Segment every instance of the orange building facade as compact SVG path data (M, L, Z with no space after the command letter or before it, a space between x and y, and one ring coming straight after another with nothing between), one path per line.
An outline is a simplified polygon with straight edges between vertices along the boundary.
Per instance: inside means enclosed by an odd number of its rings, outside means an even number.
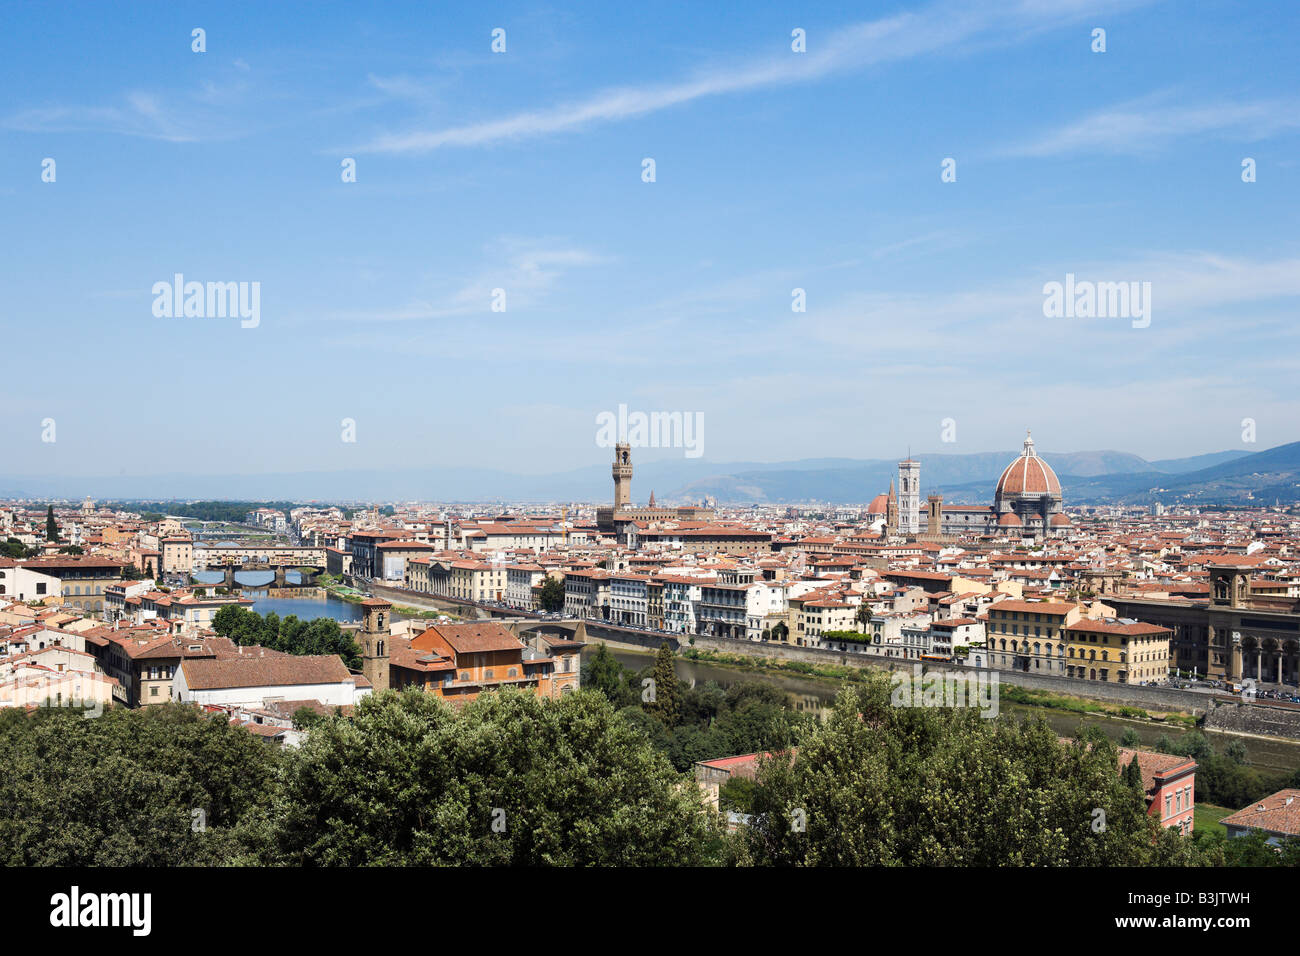
M394 689L416 686L452 702L475 700L482 692L510 686L528 690L544 698L556 698L577 690L580 683L579 642L563 640L541 640L539 648L525 645L501 625L493 622L433 626L408 641L394 638L390 657L390 682Z

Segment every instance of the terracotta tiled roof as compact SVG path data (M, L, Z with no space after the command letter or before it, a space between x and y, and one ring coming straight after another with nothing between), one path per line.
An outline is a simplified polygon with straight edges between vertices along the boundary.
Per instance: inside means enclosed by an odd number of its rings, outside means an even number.
M1289 836L1300 835L1300 798L1300 789L1283 789L1220 820L1221 824L1255 828Z
M212 659L186 659L180 664L186 684L192 690L206 690L239 687L260 687L309 684L334 684L351 680L351 676L337 655L284 655L271 657Z
M523 645L502 625L492 622L476 622L455 625L435 625L414 639L411 645L417 649L426 649L429 642L421 640L427 633L434 632L449 644L457 654L504 650L517 650Z

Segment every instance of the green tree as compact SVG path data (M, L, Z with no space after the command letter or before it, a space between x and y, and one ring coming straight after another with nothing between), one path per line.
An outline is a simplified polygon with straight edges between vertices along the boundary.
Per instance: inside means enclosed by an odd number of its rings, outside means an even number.
M803 727L796 756L782 752L759 762L758 785L753 796L754 823L740 832L737 855L741 862L786 865L1177 865L1203 861L1190 840L1162 829L1147 813L1144 797L1120 777L1116 749L1105 738L1062 745L1046 723L982 719L974 708L892 706L889 677L871 673L862 684L841 691L826 722ZM961 812L972 805L982 807L978 815Z
M0 864L28 866L172 866L222 863L244 851L246 829L273 787L280 755L246 730L187 706L163 704L136 710L111 708L94 720L67 708L42 709L30 714L18 709L0 711L0 761L6 769L0 780Z
M301 730L309 730L323 721L330 719L313 708L305 705L296 709L292 715L292 721L294 729Z
M0 544L0 555L10 558L17 559L21 559L29 556L29 552L26 546L18 539L10 537L2 544Z
M864 599L858 606L855 616L856 623L863 629L870 623L872 612L868 603Z
M627 669L622 666L609 650L604 642L598 644L595 650L583 663L582 686L603 694L616 709L638 703L639 695L629 682Z
M699 863L710 827L697 788L681 779L638 729L617 715L602 695L584 691L551 701L511 689L485 695L457 710L430 694L413 689L368 697L357 708L354 719L321 722L298 750L287 754L283 788L274 804L263 862L309 865L684 865Z
M742 776L734 775L728 779L726 783L719 789L719 809L748 814L752 810L754 795L757 785L754 780Z
M1281 865L1281 858L1278 851L1268 844L1268 834L1260 830L1254 830L1245 836L1226 839L1223 844L1225 866L1273 867Z
M302 621L292 614L282 619L272 611L264 616L233 603L222 608L213 617L212 628L216 633L242 646L258 645L296 655L338 655L346 666L354 670L360 669L362 662L360 648L349 634L343 632L337 621L326 617L318 617L309 622Z
M539 600L542 610L548 612L557 612L563 609L565 602L565 588L562 580L548 575L543 581L539 591Z
M669 728L676 725L680 716L681 693L675 671L673 651L667 642L661 644L656 654L651 677L653 683L650 687L653 691L650 699L644 701L643 708L649 713L657 717Z
M1135 749L1140 746L1140 736L1135 728L1129 727L1124 730L1120 738L1120 745L1126 748Z
M1146 793L1143 784L1143 778L1138 757L1134 755L1124 768L1124 779L1127 784L1142 793Z
M59 531L55 520L52 503L47 506L46 527L46 540L51 541L55 541L59 540Z

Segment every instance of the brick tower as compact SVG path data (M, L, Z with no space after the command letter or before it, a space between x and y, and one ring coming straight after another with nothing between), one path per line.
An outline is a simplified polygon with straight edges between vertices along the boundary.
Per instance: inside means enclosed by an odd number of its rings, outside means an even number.
M631 506L631 480L633 472L633 468L630 457L630 444L621 442L615 445L615 456L612 468L612 475L614 483L614 511L622 510Z
M390 688L389 654L391 603L378 598L371 598L361 602L364 609L364 621L360 637L362 653L362 673L372 685L375 693L380 693Z

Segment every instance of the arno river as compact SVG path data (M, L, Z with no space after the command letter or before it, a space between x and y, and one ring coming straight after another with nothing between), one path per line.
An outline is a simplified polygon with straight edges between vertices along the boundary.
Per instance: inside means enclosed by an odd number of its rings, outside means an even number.
M803 678L796 675L744 669L678 658L675 665L678 676L692 685L714 681L724 688L738 682L761 681L778 687L787 693L795 711L822 713L831 705L839 685L833 681ZM1098 726L1112 739L1117 741L1127 728L1135 729L1143 746L1153 747L1161 735L1176 737L1185 731L1182 727L1096 715L1082 715L1070 712L1003 702L1001 713L1041 717L1061 736L1074 736L1082 726ZM264 614L272 611L282 617L294 614L303 619L327 616L344 623L361 620L361 608L335 597L269 598L252 590L248 595L254 600L253 610ZM1219 752L1232 740L1241 740L1247 748L1249 763L1263 770L1292 770L1300 768L1300 742L1235 736L1212 731L1203 731ZM612 655L627 667L639 670L649 665L653 658L652 653L611 647ZM270 572L248 572L248 585L253 588L269 582ZM202 572L195 576L207 583L220 584L221 572L207 573L216 580L208 581ZM593 652L595 643L584 649L584 656ZM259 574L269 579L262 583Z
M331 595L315 597L269 598L264 590L269 586L274 576L271 572L237 572L235 580L244 586L243 596L250 598L255 602L250 609L260 614L273 612L282 617L296 614L300 619L309 620L318 617L329 617L341 623L356 622L362 620L363 612L361 607ZM193 574L194 578L202 584L220 586L224 579L221 571L204 571ZM298 579L298 572L290 571L285 575L289 581L296 583Z
M759 681L775 685L789 694L793 709L821 713L832 704L839 686L836 682L771 672L744 669L677 658L676 671L679 677L693 686L713 680L723 687L746 681ZM1070 712L1003 702L999 710L1005 715L1041 716L1055 732L1063 736L1074 736L1082 726L1096 726L1117 742L1126 729L1132 728L1138 733L1142 746L1152 747L1163 734L1175 738L1187 731L1182 726L1164 726L1157 723ZM1262 770L1292 770L1300 768L1300 743L1281 739L1242 737L1211 731L1202 731L1219 753L1230 741L1239 740L1247 747L1248 763ZM652 664L652 653L611 647L612 655L627 667L638 670ZM584 655L593 652L594 644L584 649Z

